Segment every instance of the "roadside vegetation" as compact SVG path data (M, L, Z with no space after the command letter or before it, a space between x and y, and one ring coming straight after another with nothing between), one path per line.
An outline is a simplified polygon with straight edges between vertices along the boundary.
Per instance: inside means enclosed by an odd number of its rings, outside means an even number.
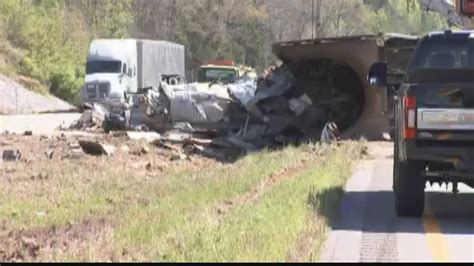
M366 154L365 142L348 142L335 146L312 144L273 151L264 151L249 155L231 164L220 163L195 156L187 160L172 160L159 150L140 157L132 156L121 151L111 157L98 158L86 156L79 160L71 155L56 155L53 163L44 163L45 157L25 154L28 162L1 165L0 194L0 261L229 261L317 261L331 221L337 215L342 189L351 172L353 164ZM34 151L40 150L34 144L25 142ZM325 193L328 191L340 191L340 193Z
M123 38L127 37L170 40L185 45L188 70L191 80L198 66L207 60L220 59L232 60L249 65L261 70L274 60L271 51L272 42L315 37L340 36L381 32L386 31L406 33L419 33L447 27L446 20L437 14L422 10L416 0L345 0L321 1L319 25L313 33L312 26L311 0L237 1L203 0L190 1L182 0L41 0L1 0L0 5L0 73L12 78L28 88L45 93L51 93L72 103L77 102L80 88L84 81L84 66L90 41L94 38Z

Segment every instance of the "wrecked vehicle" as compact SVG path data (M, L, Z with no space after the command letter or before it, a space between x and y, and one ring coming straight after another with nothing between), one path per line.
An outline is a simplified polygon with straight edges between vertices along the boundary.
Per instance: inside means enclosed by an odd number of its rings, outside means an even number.
M178 123L188 123L193 125L193 127L200 128L216 129L220 128L226 131L234 129L239 129L247 117L245 110L241 107L231 91L226 86L219 84L212 85L196 83L179 85L175 86L163 83L157 88L148 88L143 90L139 98L140 103L131 112L137 117L141 115L140 120L151 129L160 132L169 128Z
M395 89L400 83L419 37L393 34L386 34L378 36L361 36L321 39L317 40L278 43L273 46L274 52L283 63L279 66L269 67L259 80L241 79L232 82L212 83L170 84L162 81L156 86L148 86L138 90L133 96L137 101L131 109L130 122L121 127L128 128L137 123L161 134L171 130L194 134L198 132L204 132L211 138L221 137L223 146L236 146L242 150L251 151L258 148L310 141L332 142L351 137L364 137L368 139L381 139L384 133L388 133L393 120L392 109ZM388 83L383 89L376 89L367 82L366 78L371 64L380 60L388 61ZM129 118L106 114L105 124L112 124L115 129Z
M240 138L240 146L247 150L252 150L249 145L242 144L242 140L257 146L266 146L289 142L310 140L319 141L323 135L327 139L338 140L339 133L336 123L326 120L332 117L331 108L341 102L350 102L350 96L338 95L333 99L334 94L329 94L325 99L323 94L314 94L300 90L289 68L283 66L274 70L264 79L258 82L248 81L241 81L227 85L219 84L207 85L198 83L175 86L163 84L157 89L148 88L140 98L141 103L135 112L144 114L143 120L149 128L159 132L165 131L180 123L189 123L188 131L196 129L208 131L217 131L223 136ZM231 143L236 144L236 139L227 138ZM324 131L329 122L331 130Z
M158 131L180 122L190 123L194 128L203 128L209 130L222 130L222 134L234 134L238 131L255 126L265 127L255 138L266 137L268 141L286 142L313 140L319 141L324 135L324 129L333 124L342 137L364 137L368 139L382 139L384 133L390 133L390 125L393 125L393 103L395 89L400 83L419 37L393 34L386 34L378 36L360 36L278 43L273 46L274 52L283 63L282 66L269 68L257 82L241 80L233 83L223 84L207 84L199 83L174 86L162 83L159 88L150 88L144 95L137 112L145 114L144 119L149 127ZM370 65L379 60L387 60L389 69L387 86L382 90L376 89L366 81Z
M385 134L393 133L393 105L395 88L400 84L419 37L396 34L354 36L274 43L273 50L274 54L288 67L295 77L295 89L302 91L298 94L314 95L316 106L324 109L325 121L334 121L339 127L344 137L363 137L376 140L382 139ZM382 89L377 89L368 83L367 77L371 64L377 61L388 61L388 82L386 87Z

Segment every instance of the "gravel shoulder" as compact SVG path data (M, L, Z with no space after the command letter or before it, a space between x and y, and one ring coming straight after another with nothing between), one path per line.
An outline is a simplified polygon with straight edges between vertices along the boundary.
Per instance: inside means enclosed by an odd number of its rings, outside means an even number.
M68 112L76 109L74 106L58 98L51 95L42 95L31 91L23 87L23 86L4 76L0 75L0 114L28 114L52 112Z
M0 132L4 132L7 131L11 133L22 134L26 131L31 131L35 135L40 134L53 135L62 133L66 134L70 132L61 132L57 130L61 126L68 126L79 119L82 115L78 113L60 113L58 114L52 114L30 115L0 115Z

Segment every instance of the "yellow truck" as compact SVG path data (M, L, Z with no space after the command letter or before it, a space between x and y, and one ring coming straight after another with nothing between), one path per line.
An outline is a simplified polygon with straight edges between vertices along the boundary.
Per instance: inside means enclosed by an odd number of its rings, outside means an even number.
M232 61L209 61L200 67L198 75L198 83L215 83L213 82L232 83L238 80L246 79L257 80L257 75L255 69L250 67L236 64Z

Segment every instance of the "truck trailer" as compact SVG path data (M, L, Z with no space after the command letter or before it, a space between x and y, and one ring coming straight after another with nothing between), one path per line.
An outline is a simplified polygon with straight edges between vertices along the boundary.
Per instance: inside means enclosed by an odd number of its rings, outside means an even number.
M277 43L273 45L273 53L288 67L295 77L295 86L309 95L316 95L317 100L329 105L331 116L326 119L335 122L343 134L343 138L355 138L364 137L370 140L378 140L385 139L394 132L394 112L393 105L396 94L396 89L401 82L420 36L405 35L389 33L374 35L369 35L303 40ZM388 65L388 79L387 86L381 89L368 84L367 77L371 64L378 61L386 61Z
M176 84L184 81L185 77L185 50L183 45L164 41L129 39L98 39L91 42L89 53L87 59L85 85L81 92L82 103L99 103L104 105L110 112L122 114L124 110L136 103L136 99L133 95L143 88L158 87L160 82L164 81L168 83Z

